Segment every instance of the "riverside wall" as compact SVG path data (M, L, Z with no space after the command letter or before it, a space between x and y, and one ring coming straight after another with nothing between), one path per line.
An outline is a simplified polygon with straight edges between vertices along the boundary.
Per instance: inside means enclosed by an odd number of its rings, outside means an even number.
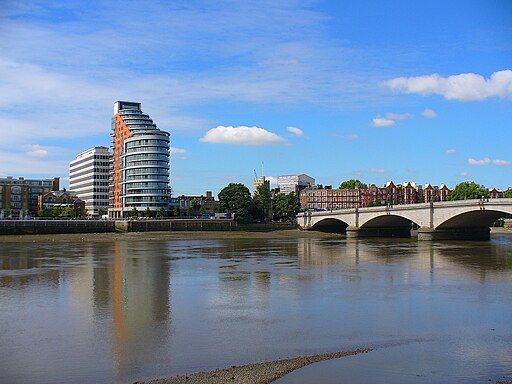
M166 220L56 220L0 220L0 235L46 234L87 233L130 232L174 231L233 231L237 230L237 225L233 220L191 219L168 219Z
M0 235L44 234L54 234L77 233L98 233L115 232L115 224L113 221L97 220L0 220Z
M233 231L237 230L236 224L233 220L219 219L168 219L166 220L137 220L115 221L115 225L116 231L125 232L140 232L163 231Z

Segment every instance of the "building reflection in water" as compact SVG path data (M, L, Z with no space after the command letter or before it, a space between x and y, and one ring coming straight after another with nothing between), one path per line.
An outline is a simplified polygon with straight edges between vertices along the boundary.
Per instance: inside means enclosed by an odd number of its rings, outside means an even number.
M156 338L164 338L160 341L165 344L167 333L161 333L155 337L154 328L170 319L170 301L169 297L170 271L167 261L165 246L158 242L147 242L139 243L118 241L113 244L113 260L111 274L112 311L113 331L113 349L117 378L122 380L124 371L142 365L136 360L143 356L146 348L151 356ZM95 285L102 281L108 283L107 279L101 278L95 281Z
M171 312L169 292L170 288L170 270L167 258L165 245L160 242L145 242L117 241L112 243L94 243L84 244L80 265L68 269L66 278L75 309L105 329L111 328L112 360L115 382L125 382L127 377L133 377L133 372L146 364L146 359L154 355L155 344L167 344L168 332L161 330L169 327ZM103 332L107 339L110 334ZM112 327L107 327L109 321ZM98 340L99 344L105 340Z

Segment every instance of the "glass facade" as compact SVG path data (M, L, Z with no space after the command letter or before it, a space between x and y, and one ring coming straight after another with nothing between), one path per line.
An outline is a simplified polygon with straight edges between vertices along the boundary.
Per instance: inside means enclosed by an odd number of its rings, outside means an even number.
M114 155L118 153L118 159L114 158L114 167L113 172L114 188L118 187L118 207L122 209L125 215L135 209L142 211L149 209L153 211L158 211L162 209L168 210L171 191L169 184L170 164L170 142L169 133L158 129L156 125L148 115L140 110L140 103L129 103L130 108L124 108L126 102L117 102L114 109L119 113L113 117L113 126L115 130L113 134ZM114 199L117 194L114 190ZM133 108L136 104L139 108Z

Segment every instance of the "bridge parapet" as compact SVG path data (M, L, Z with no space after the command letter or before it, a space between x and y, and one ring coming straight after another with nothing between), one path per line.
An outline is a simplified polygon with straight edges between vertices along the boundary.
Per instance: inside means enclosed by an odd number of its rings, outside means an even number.
M339 225L341 231L346 231L348 236L354 237L367 236L396 236L405 237L412 226L420 228L418 239L423 240L452 238L463 239L489 239L489 226L496 220L503 217L512 217L512 199L508 198L499 199L467 200L403 205L356 208L314 212L303 212L297 216L297 223L304 229L321 229L323 225Z

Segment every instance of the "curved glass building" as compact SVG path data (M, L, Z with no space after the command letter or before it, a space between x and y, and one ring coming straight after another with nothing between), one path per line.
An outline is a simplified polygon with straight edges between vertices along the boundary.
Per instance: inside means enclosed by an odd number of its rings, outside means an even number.
M169 185L170 165L170 134L159 129L147 113L142 112L140 103L132 102L117 101L114 105L114 116L112 120L112 147L113 153L112 160L111 195L114 218L128 216L133 212L134 208L141 213L149 209L156 212L162 209L168 210L171 190Z

